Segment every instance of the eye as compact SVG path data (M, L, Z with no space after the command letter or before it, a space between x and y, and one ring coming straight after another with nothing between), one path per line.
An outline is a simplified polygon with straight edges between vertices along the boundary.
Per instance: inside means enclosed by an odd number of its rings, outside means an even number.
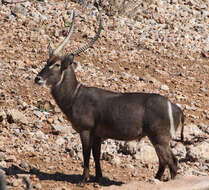
M56 67L60 67L60 63L56 63L54 64Z

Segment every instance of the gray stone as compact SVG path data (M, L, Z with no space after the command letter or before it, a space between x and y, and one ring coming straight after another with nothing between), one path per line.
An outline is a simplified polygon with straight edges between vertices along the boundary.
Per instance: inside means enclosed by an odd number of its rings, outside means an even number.
M43 112L36 110L33 111L33 112L36 116L40 118L44 115Z
M28 151L26 152L31 152L31 153L35 152L34 148L32 144L30 144L26 145L28 144L24 145L24 149Z
M153 83L158 86L162 85L161 84L161 82L160 82L156 79L150 75L148 74L146 74L142 77L140 78L146 82L150 82Z
M202 123L200 123L197 127L204 132L204 133L209 134L209 125Z
M16 162L17 160L17 158L13 155L8 155L7 157L6 155L5 161L8 162Z
M23 6L26 7L30 7L31 6L31 2L29 1L27 1L23 3Z
M127 77L127 79L132 77L132 75L128 73L123 72L122 74L126 79Z
M134 158L142 161L148 163L146 162L152 163L156 163L158 162L158 158L154 148L153 146L143 142L141 144L140 142L138 149L139 147L139 150L135 156L134 154Z
M113 160L114 156L113 155L108 153L109 152L103 152L102 154L102 158L103 160L111 162Z
M194 124L189 124L191 125L188 125L184 127L184 131L185 137L189 138L190 139L194 137L195 136L200 136L204 133L198 128L198 126Z
M16 136L19 136L21 133L20 129L14 129L14 131L13 131Z
M209 157L209 142L205 141L193 147L192 145L190 148L191 152L193 153L193 157L198 160L201 158L202 159L207 160Z
M28 124L28 122L29 124L28 119L23 113L16 109L9 109L11 110L7 110L7 119L8 117L10 121L8 122L20 122L24 124Z
M29 166L27 162L23 161L20 163L20 167L24 168L25 169L29 169Z
M70 126L65 126L58 124L53 124L52 126L52 130L55 132L67 134L71 131L69 127Z
M209 15L209 11L203 10L202 13L203 18L204 17L208 17Z
M54 35L55 37L59 37L59 31L57 30L55 30Z
M39 131L36 132L35 135L38 139L47 139L47 137L43 132L39 130Z
M6 156L5 153L1 152L0 153L0 161L1 161L5 160Z
M26 16L28 11L27 8L22 6L23 5L18 4L11 9L11 10L14 15L19 16L17 15L22 15Z
M172 150L175 156L182 158L185 158L186 156L187 150L186 152L186 147L181 143L177 143L173 149Z
M121 160L119 156L115 155L114 154L113 160L112 158L110 162L115 165L118 166L121 164Z
M193 110L194 111L198 109L194 106L192 106L186 105L185 108L187 110Z
M203 92L207 91L206 90L206 88L203 87L199 89Z
M7 168L8 166L7 162L5 161L0 161L0 166L3 168ZM1 174L1 170L0 168L0 172ZM3 169L3 171L4 171L4 170Z
M121 152L126 155L132 155L136 154L137 148L137 143L136 141L132 141L130 142L124 142L126 143L121 142L119 146L120 148L119 147L119 152Z

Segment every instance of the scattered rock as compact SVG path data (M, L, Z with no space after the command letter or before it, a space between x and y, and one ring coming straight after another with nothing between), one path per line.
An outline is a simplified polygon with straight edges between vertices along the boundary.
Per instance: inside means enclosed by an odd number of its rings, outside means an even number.
M78 63L76 73L79 81L89 86L95 86L122 92L152 92L162 94L181 105L185 115L185 148L183 144L176 142L172 147L173 152L181 162L178 166L181 174L208 175L207 141L209 133L208 128L209 113L207 108L208 96L208 46L209 42L208 31L208 5L206 1L182 0L137 1L124 1L124 7L118 0L116 9L112 9L115 5L108 0L103 0L100 7L102 14L104 29L99 40L84 54L75 58ZM85 6L85 0L83 9L73 1L67 2L49 1L27 1L21 4L19 0L1 0L0 5L0 28L1 33L0 48L1 57L0 64L0 132L1 137L0 146L0 166L7 169L11 173L19 169L13 169L11 165L17 164L26 171L27 165L24 160L36 161L37 175L30 176L34 184L39 183L38 174L44 172L44 167L48 168L47 164L53 162L58 163L53 168L53 177L56 172L66 173L59 164L63 164L77 173L82 173L81 169L76 166L83 161L81 145L78 134L65 124L64 116L49 94L47 89L34 85L34 79L45 63L41 63L48 57L47 46L50 40L54 43L53 48L60 43L65 36L69 26L65 24L72 10L76 7L76 26L71 41L62 52L64 54L83 45L88 40L94 36L98 11L92 6ZM112 175L116 175L113 179L121 180L117 177L116 171L126 170L132 176L154 183L148 176L157 169L158 159L153 146L149 142L126 145L124 153L120 152L120 141L108 140L102 143L103 159L109 162L103 162L104 167L111 164L113 168L117 168ZM14 188L22 187L23 183L13 175L7 175L8 183L14 179ZM141 170L137 171L132 168L139 162L149 171L145 175ZM15 114L10 114L6 110L14 110ZM67 190L70 184L65 183ZM47 183L54 183L50 179ZM13 1L17 3L6 4ZM90 182L88 189L92 187ZM111 13L113 17L108 17ZM69 151L65 150L69 146ZM129 181L128 177L125 181Z
M69 126L65 126L60 124L53 124L52 127L53 132L57 134L59 134L63 133L64 134L69 134L67 133L71 132L70 127Z
M44 115L43 112L36 110L33 111L33 112L36 116L40 118Z
M193 154L193 158L197 160L204 159L202 160L207 160L209 157L209 142L205 141L206 142L203 142L195 146L191 146L191 148L190 149Z
M206 92L206 88L203 87L199 89L203 92Z
M103 152L102 155L102 159L106 161L112 161L114 157L114 156L110 154L107 152Z
M169 91L169 87L166 85L161 85L160 89L162 90Z
M138 148L139 150L136 155L135 154L133 158L138 160L142 160L144 162L154 163L158 162L158 158L156 153L154 147L146 143L142 143L144 142L140 143Z
M149 74L145 74L142 78L141 76L141 79L147 82L151 82L158 86L162 85L161 84L159 81L150 75Z
M5 161L10 162L16 162L17 160L16 156L12 155L8 155L7 157L6 155Z
M179 157L180 158L185 158L187 153L186 147L181 143L177 143L176 145L172 150L175 156Z
M9 109L11 110L7 110L7 119L9 123L14 123L19 122L24 124L28 124L29 123L27 118L23 113L16 109Z
M20 167L24 168L25 169L29 169L29 166L27 162L23 161L20 163Z
M119 156L115 155L111 160L110 158L110 163L111 163L117 166L120 166L121 162L121 160Z
M47 137L43 132L39 130L39 131L36 132L35 135L37 138L43 140L43 139L47 139Z
M11 11L13 15L17 16L21 16L20 15L26 16L28 11L26 7L24 7L20 4L18 4L14 7L13 7Z
M0 153L0 161L4 161L6 158L6 157L5 153L1 152Z
M55 142L57 143L55 144L61 145L65 143L65 139L63 137L59 136L58 136Z
M135 141L130 141L132 142L127 142L123 143L123 142L120 143L120 147L119 152L121 152L126 155L132 155L136 154L137 148L137 142Z

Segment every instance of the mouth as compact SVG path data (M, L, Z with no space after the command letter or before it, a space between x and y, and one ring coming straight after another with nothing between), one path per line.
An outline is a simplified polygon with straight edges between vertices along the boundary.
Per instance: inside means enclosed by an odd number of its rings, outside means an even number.
M35 79L35 83L41 86L43 86L47 83L46 82L45 80L42 80L42 78L37 76Z

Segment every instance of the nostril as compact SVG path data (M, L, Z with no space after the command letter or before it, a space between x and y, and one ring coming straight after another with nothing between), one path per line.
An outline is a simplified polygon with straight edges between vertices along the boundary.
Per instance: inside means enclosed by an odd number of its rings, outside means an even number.
M39 83L39 82L41 79L40 75L39 77L38 75L35 79L35 83Z

